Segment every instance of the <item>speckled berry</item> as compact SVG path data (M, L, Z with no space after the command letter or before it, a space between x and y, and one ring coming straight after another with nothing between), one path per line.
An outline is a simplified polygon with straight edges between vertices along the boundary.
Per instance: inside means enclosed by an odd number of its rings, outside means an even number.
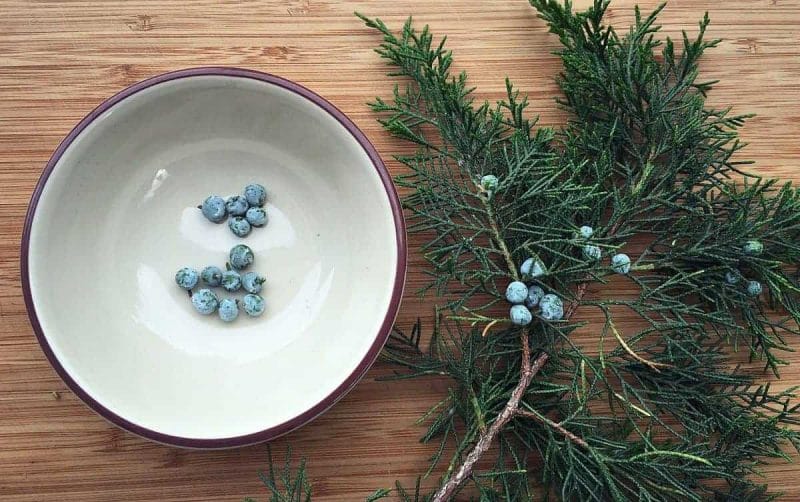
M540 259L536 259L531 257L525 260L520 267L520 272L524 277L535 278L542 276L546 273L546 268Z
M252 317L257 317L261 315L264 311L266 305L264 299L260 296L256 294L248 294L243 297L242 303L243 307L246 314Z
M527 276L530 272L533 266L535 259L531 257L525 260L520 266L520 272L523 276Z
M231 249L229 255L229 263L234 269L241 270L246 268L253 263L254 259L253 251L247 246L243 244L238 244Z
M229 228L232 232L234 234L239 237L246 237L251 231L251 226L247 219L243 218L245 217L238 216L233 217L229 218L228 223Z
M611 260L611 265L613 270L618 273L623 274L628 274L630 270L631 266L631 261L629 255L622 253L620 253L613 256Z
M233 270L223 272L221 282L222 287L229 292L233 292L238 291L241 287L242 283L240 274Z
M247 211L245 216L250 225L254 227L262 227L266 225L268 221L267 212L261 207L250 207Z
M582 251L583 257L588 260L595 261L599 260L602 255L602 251L598 246L592 245L585 245Z
M238 300L233 299L229 298L225 298L219 302L218 314L221 320L225 322L232 322L238 317L239 313L238 304Z
M497 177L493 175L486 175L481 178L480 182L481 186L485 191L490 192L494 192L497 188L499 184L499 181Z
M537 285L533 285L528 288L528 293L527 297L525 301L525 305L529 308L535 307L541 299L545 294L543 289Z
M196 286L198 282L199 278L199 274L194 268L184 267L177 271L175 275L175 281L178 285L180 287L187 290L190 290Z
M266 201L267 195L265 187L259 184L254 183L246 186L244 190L244 196L249 205L259 207L263 206Z
M259 293L262 289L262 286L266 279L255 272L250 271L242 275L242 286L247 292L255 294Z
M588 239L592 237L593 233L594 232L592 227L584 225L579 228L579 235L584 239Z
M519 326L525 326L529 324L532 320L532 315L528 308L523 305L513 305L510 310L509 316L512 323Z
M738 283L739 282L741 278L739 272L727 271L725 274L725 282L730 285L734 285Z
M192 304L197 312L204 315L210 315L218 308L219 302L217 297L210 289L200 289L192 295Z
M564 313L562 300L557 296L553 294L546 294L541 299L539 303L540 309L541 310L540 315L545 320L553 321L562 319Z
M758 256L762 254L763 250L763 245L760 241L756 240L749 240L744 244L743 249L744 254L752 256Z
M508 301L513 304L520 304L524 303L528 293L528 288L523 282L515 281L510 283L507 287L505 295Z
M244 216L246 212L249 207L249 205L245 197L238 195L229 197L224 204L229 215L234 216Z
M205 199L200 207L203 215L210 221L216 223L220 223L225 220L227 213L225 200L221 197L216 195L212 195Z
M758 281L752 280L747 282L746 290L748 295L752 297L757 297L762 293L763 289L762 284Z
M202 270L201 275L203 282L209 286L214 287L220 286L222 278L223 271L219 267L215 266L207 266Z

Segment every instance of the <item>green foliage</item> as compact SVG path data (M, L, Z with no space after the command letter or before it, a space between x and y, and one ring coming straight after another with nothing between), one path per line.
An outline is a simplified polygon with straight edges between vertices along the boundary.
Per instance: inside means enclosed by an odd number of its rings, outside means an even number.
M546 128L534 129L535 121L523 117L529 102L507 82L507 99L493 107L486 103L475 105L465 75L451 76L452 55L442 44L434 45L427 27L417 34L408 20L400 37L395 37L381 21L364 19L368 25L384 33L384 43L377 52L398 68L392 75L408 77L414 82L403 89L395 87L393 100L389 103L379 98L371 105L373 110L387 116L380 121L390 133L422 146L415 154L395 158L409 168L409 173L396 179L400 186L413 188L415 192L405 200L411 232L429 232L436 235L421 249L430 265L431 284L440 295L451 293L453 300L446 306L455 311L468 307L470 312L480 312L500 300L510 274L516 277L517 264L529 256L538 256L553 267L548 277L568 295L569 280L590 269L577 254L572 211L595 208L599 195L594 188L579 184L573 174L577 167L568 162L556 162L558 152L552 147L554 132ZM490 173L501 179L495 195L481 189L480 178Z
M647 279L659 284L674 274L694 274L680 285L684 291L701 296L698 304L712 320L706 327L733 341L744 340L754 356L762 356L774 372L782 362L775 351L786 350L784 334L796 333L800 314L796 300L799 290L796 276L790 277L785 269L800 263L800 192L787 184L776 194L776 180L764 180L740 170L741 164L731 158L741 147L736 130L747 116L732 116L729 109L717 110L705 107L705 96L714 82L698 82L698 58L720 41L704 39L709 17L702 19L698 36L692 41L684 31L682 52L678 54L674 43L668 37L664 43L655 38L658 28L654 22L663 5L644 19L637 7L634 25L623 38L601 21L609 2L599 0L585 13L573 13L569 4L541 0L532 2L565 47L560 53L565 71L558 81L566 97L560 101L573 115L564 132L564 149L585 162L584 182L603 185L609 194L601 207L605 225L615 227L617 242L637 234L648 234L652 240L637 264L657 269L659 276ZM727 270L769 284L771 310L778 303L791 317L777 322L766 317L763 305L748 298L741 285L732 288L721 280ZM742 256L742 246L751 238L767 244L768 254L757 257Z
M436 320L425 337L419 323L408 332L395 331L383 354L399 368L394 378L448 377L449 391L418 421L427 428L421 440L434 446L426 476L443 471L436 494L397 485L395 492L404 501L437 500L466 465L465 487L480 501L527 501L535 497L568 501L742 501L771 499L766 487L751 481L768 458L789 459L788 451L800 449L800 414L793 389L775 392L735 365L731 353L742 347L777 375L789 337L800 332L800 189L744 171L738 131L748 117L707 106L706 97L715 82L700 81L698 61L718 40L707 40L708 15L700 22L698 35L677 41L659 37L656 18L663 6L646 17L636 9L634 23L624 34L603 23L608 1L598 0L587 11L573 11L570 1L530 0L561 44L560 104L571 114L568 123L557 129L539 127L527 114L529 103L508 81L506 98L495 104L475 102L465 74L451 74L453 54L425 28L418 32L409 18L398 35L377 19L360 18L384 37L377 51L399 80L390 99L377 98L371 105L387 132L418 147L414 153L395 157L408 171L396 181L411 192L405 200L410 231L427 237L422 250L431 279L427 290L437 294ZM509 281L520 279L519 266L528 256L542 260L548 271L529 282L565 299L567 318L553 322L536 315L527 328L509 326L503 292ZM585 260L581 251L588 242L576 233L583 224L595 228L590 242L603 250L602 260ZM621 251L632 257L630 274L614 274L608 256ZM580 326L597 334L598 347L580 347L570 335ZM626 296L613 297L603 285L612 280L626 282ZM473 470L475 452L493 457L489 469ZM747 281L760 281L765 293L755 297L747 294ZM486 190L479 180L490 173L500 179L496 189ZM637 331L623 331L621 317L639 319ZM582 316L599 312L602 323L588 327ZM747 241L763 243L762 253L744 252ZM488 454L478 447L487 436L496 446ZM592 282L599 294L584 295ZM371 500L389 495L380 489Z
M385 37L378 51L404 80L389 102L378 98L372 105L389 133L418 145L416 154L396 157L409 171L398 183L414 190L406 200L411 230L430 237L423 249L435 290L443 298L428 348L422 348L419 325L408 336L395 333L384 354L406 369L397 378L445 375L453 381L449 391L421 420L429 427L421 440L437 444L427 476L444 461L447 481L507 405L519 380L523 355L518 328L484 330L496 317L506 283L518 277L517 267L527 256L539 257L549 271L534 282L572 302L577 313L562 323L536 320L529 329L533 355L547 352L550 360L525 391L517 413L498 435L494 469L473 473L469 480L482 500L530 500L535 490L561 500L740 500L764 497L765 489L746 480L767 457L787 458L781 445L800 446L798 435L790 427L799 421L793 390L774 393L731 365L728 351L741 343L776 372L787 334L798 333L800 191L743 171L737 131L747 117L707 107L704 100L713 83L698 80L698 59L719 41L706 39L707 15L694 39L685 34L681 44L657 38L656 11L645 17L637 9L633 26L622 36L602 21L609 2L597 1L586 12L574 12L569 2L533 0L532 4L562 42L561 104L572 116L559 131L538 127L524 115L529 103L507 82L507 98L496 105L474 102L465 74L451 75L452 54L425 29L416 32L410 19L396 36L381 21L362 18ZM607 259L592 263L583 258L576 229L583 224L596 229L591 241L607 255L623 250L635 258L626 280L636 296L584 298L582 284L607 281L611 273ZM581 324L580 314L595 308L603 314L598 353L574 345L568 335ZM644 329L622 334L614 319L626 312L640 318ZM745 280L762 281L768 294L757 299L746 295ZM487 173L499 177L499 188L488 194L478 180ZM765 252L755 257L742 252L746 240L762 241ZM734 285L725 281L727 271L742 279ZM641 250L628 244L635 236Z
M262 482L269 492L270 496L270 502L311 502L312 489L307 475L305 458L301 459L297 467L293 469L291 448L287 447L285 458L282 468L276 472L274 460L272 454L271 447L267 444L268 458L268 471L259 475ZM251 498L246 498L244 502L257 502Z
M268 443L267 447L268 457L268 471L259 475L270 496L270 502L311 502L312 488L307 474L306 459L302 457L296 467L292 467L292 454L291 447L287 447L285 458L282 466L276 473L276 463L273 458L271 448ZM379 489L365 498L365 502L374 502L388 497L392 494L392 490L384 489ZM403 498L404 502L413 502L399 484L397 484L398 494ZM257 502L257 500L249 497L244 499L244 502Z
M366 502L372 502L389 497L391 494L391 490L385 489L377 489L374 493L370 495L366 498Z

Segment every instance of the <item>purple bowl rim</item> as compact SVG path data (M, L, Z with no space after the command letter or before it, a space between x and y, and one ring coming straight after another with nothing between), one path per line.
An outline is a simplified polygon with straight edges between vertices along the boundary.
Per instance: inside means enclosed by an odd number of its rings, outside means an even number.
M61 379L88 407L113 424L132 433L150 440L173 446L188 448L211 449L240 447L272 440L296 429L320 416L348 393L361 379L377 358L389 336L401 302L407 266L407 248L405 224L401 204L391 177L375 148L360 129L340 110L321 96L301 85L281 77L263 72L233 67L210 66L184 69L160 74L131 85L101 103L78 123L60 143L46 165L33 191L25 218L21 242L20 264L23 293L27 312L36 337L45 355ZM43 332L33 303L29 274L30 234L33 220L43 189L64 152L81 132L102 114L123 100L141 91L162 83L197 76L220 76L251 79L278 86L309 100L334 118L349 132L365 151L381 179L387 195L394 221L398 256L392 293L386 314L374 341L364 357L346 379L321 401L296 417L269 428L245 435L221 438L190 438L161 433L136 424L116 414L91 397L66 371L52 350Z

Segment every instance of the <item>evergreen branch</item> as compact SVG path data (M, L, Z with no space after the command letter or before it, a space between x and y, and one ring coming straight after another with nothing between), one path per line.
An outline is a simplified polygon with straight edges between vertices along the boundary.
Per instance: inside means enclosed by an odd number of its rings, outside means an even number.
M297 468L293 470L291 447L287 447L283 468L276 472L271 447L268 443L267 447L268 459L268 472L258 474L262 482L270 493L270 502L310 502L312 494L311 486L307 476L305 458L301 459ZM244 502L256 502L254 498L246 498Z
M793 389L777 393L735 368L727 354L742 345L777 374L781 351L791 350L788 339L800 330L800 189L744 172L738 131L748 117L706 107L705 98L715 82L699 81L699 57L719 42L704 37L710 20L705 15L693 40L684 32L680 50L670 38L659 40L656 19L663 6L644 17L637 7L633 24L625 35L602 23L609 1L597 0L584 12L574 12L570 1L534 0L530 1L562 44L561 104L572 118L555 132L525 117L529 102L506 81L507 97L495 105L475 102L465 74L451 75L452 55L426 28L416 32L409 18L397 36L379 20L361 19L384 36L378 52L406 82L395 87L390 102L377 98L371 106L388 132L419 147L415 154L396 157L408 172L396 181L411 192L404 200L410 230L427 236L422 249L433 288L440 298L429 343L424 347L419 321L408 335L395 329L382 356L402 368L391 378L447 377L451 383L446 395L418 420L427 427L421 441L435 443L425 478L442 462L448 464L436 491L424 494L419 476L412 491L397 483L393 493L406 502L452 499L468 481L481 501L531 501L535 483L546 497L580 501L666 500L757 501L775 497L749 479L770 458L789 460L786 446L800 451L800 409ZM534 322L522 328L497 313L508 282L520 279L566 301L563 318L532 308ZM294 478L287 460L284 471L264 478L274 500L308 500L310 493L303 462ZM598 354L578 346L570 334L583 324L576 313L582 305L603 311ZM622 297L586 298L590 283L603 285L619 272L633 293ZM634 315L645 327L624 335L615 322L620 311ZM601 257L622 251L633 255L629 270ZM482 473L475 466L492 451L494 464ZM380 489L366 500L386 498L390 490ZM536 262L536 273L519 267Z
M789 349L786 336L799 333L800 191L744 172L735 156L742 148L737 131L748 117L705 107L705 97L714 83L699 81L698 58L719 42L704 37L710 20L705 15L694 40L684 33L682 51L671 39L659 40L656 19L663 6L644 17L637 7L633 27L624 36L602 23L609 1L598 0L585 12L573 12L570 1L534 0L530 1L562 43L561 103L573 116L563 129L535 128L536 120L525 118L528 102L507 82L507 98L496 105L475 103L465 74L451 75L452 54L425 29L416 32L410 19L396 36L379 20L361 19L384 36L378 52L407 83L395 87L391 103L378 98L371 106L388 132L419 147L417 153L397 158L410 172L397 180L412 192L405 200L410 230L430 237L423 248L434 288L442 300L427 351L420 348L421 328L417 323L408 338L397 331L384 355L407 370L395 378L441 375L453 380L447 396L422 417L429 427L421 440L439 442L426 476L439 464L449 443L455 448L439 488L432 494L421 494L418 483L413 500L449 500L470 480L482 500L530 500L530 456L539 457L538 481L544 491L565 500L691 500L759 497L766 490L746 480L766 458L787 458L780 445L800 446L800 436L789 427L800 420L792 393L774 393L729 366L725 350L741 341L774 372L782 362L776 352ZM527 327L498 328L508 319L496 315L506 284L520 279L568 302L562 318L533 309L535 321ZM597 357L590 355L570 339L580 305L599 307L606 317ZM584 298L590 283L604 284L614 272L622 272L637 293L633 298ZM604 264L600 256L630 249L634 238L643 245L628 271ZM647 327L625 336L614 323L616 309L630 311ZM499 447L493 470L475 473L475 465L494 443ZM728 483L727 491L705 485L710 478ZM519 265L537 263L536 274Z

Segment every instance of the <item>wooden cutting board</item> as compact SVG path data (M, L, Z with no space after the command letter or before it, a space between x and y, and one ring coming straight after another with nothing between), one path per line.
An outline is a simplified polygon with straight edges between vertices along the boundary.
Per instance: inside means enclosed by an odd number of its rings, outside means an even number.
M265 447L209 452L180 450L149 443L107 424L70 393L49 366L35 340L24 309L19 280L18 259L21 229L28 199L48 157L72 126L106 97L139 80L169 70L200 65L231 65L271 72L296 81L323 95L350 116L370 137L395 173L401 172L391 156L400 146L380 130L364 102L391 90L383 64L372 51L380 39L351 14L357 10L398 27L409 13L420 23L429 23L437 35L447 34L459 68L469 72L479 98L500 99L506 74L530 97L544 124L557 124L564 118L553 102L558 61L551 53L558 44L524 0L400 0L384 1L324 0L66 1L0 0L0 501L240 501L245 495L267 500L256 474L265 464ZM755 159L758 173L799 181L800 93L800 0L674 0L661 17L666 33L675 35L683 28L693 30L705 10L711 11L711 36L726 39L704 59L705 78L722 80L710 97L713 103L736 105L736 111L758 113L742 133L751 145L740 158ZM377 382L373 379L392 370L379 362L356 389L320 419L275 443L280 453L287 442L308 457L317 500L361 500L378 487L391 486L396 478L408 482L425 469L433 448L416 442L422 430L412 423L447 387L441 380L394 383ZM431 307L413 294L425 281L413 239L406 298L397 324L407 328L418 316L430 320ZM800 467L781 464L766 469L772 488L800 498ZM776 383L779 388L800 384L800 352ZM634 0L616 0L609 19L623 24L630 20ZM641 1L648 10L655 0Z

